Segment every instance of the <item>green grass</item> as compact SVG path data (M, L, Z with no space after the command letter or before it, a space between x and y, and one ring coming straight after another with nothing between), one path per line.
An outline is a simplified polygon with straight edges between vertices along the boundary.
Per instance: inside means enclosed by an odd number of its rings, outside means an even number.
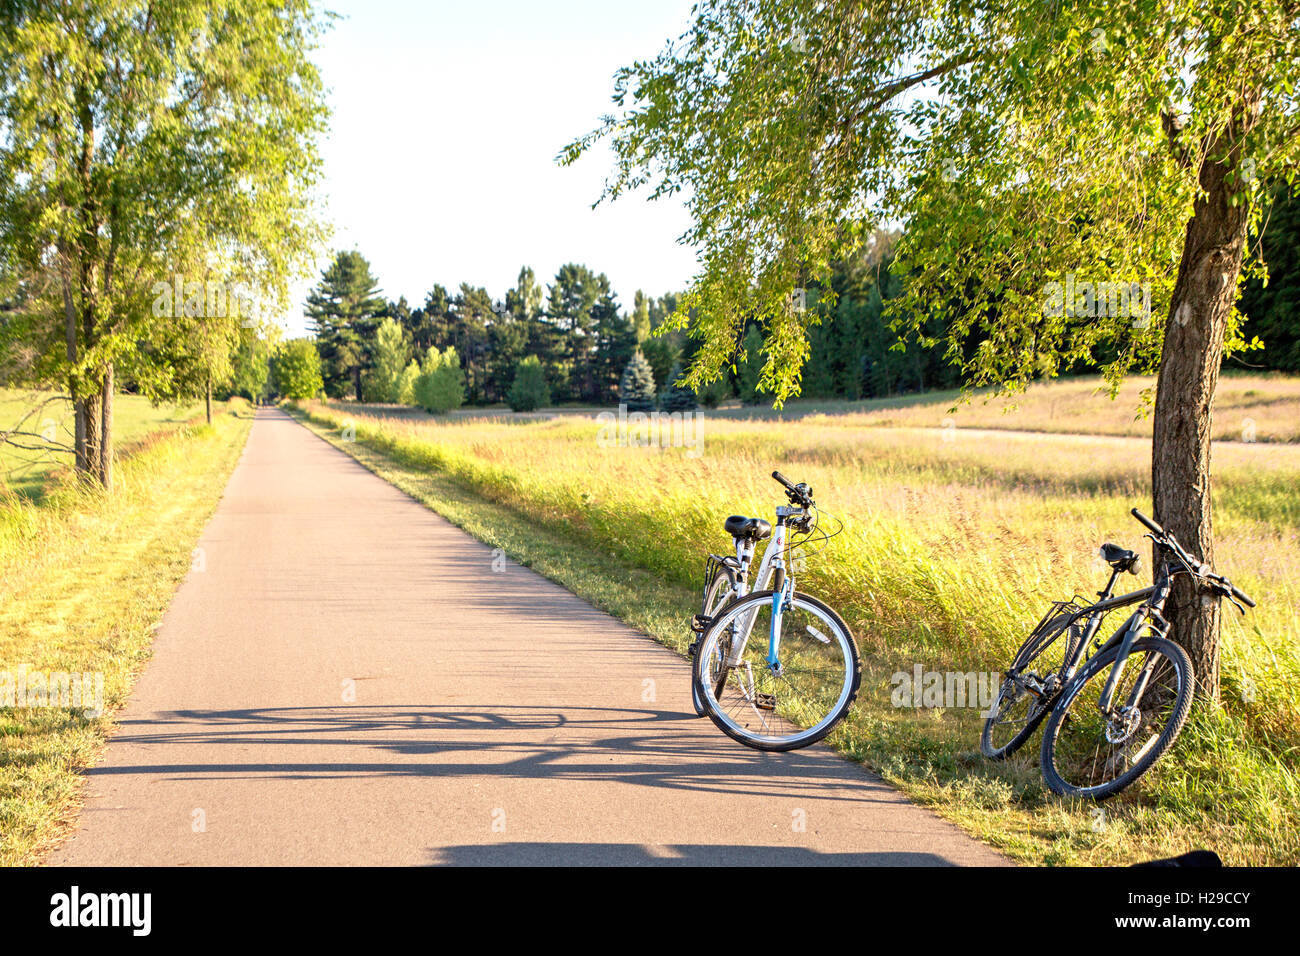
M54 481L38 503L16 495L0 501L0 672L102 672L105 712L96 718L69 707L0 708L0 866L36 862L56 840L77 809L83 780L80 771L94 762L113 726L113 713L121 707L150 652L154 630L190 564L193 546L214 508L243 447L253 415L245 403L234 402L208 425L176 426L150 439L137 440L137 450L119 461L117 489L111 496L85 490L72 480Z
M861 427L853 415L805 417L797 422L706 418L703 455L691 458L682 448L603 447L593 421L572 415L518 424L478 420L368 417L360 409L308 406L316 428L372 469L479 536L679 651L684 649L704 552L728 549L720 524L727 513L769 514L781 495L767 476L774 466L813 485L823 506L845 518L845 533L812 562L800 585L838 608L860 639L866 669L856 712L829 741L972 833L1027 863L1123 863L1208 846L1236 865L1300 862L1300 791L1294 770L1300 732L1300 448L1283 444L1228 443L1215 450L1218 565L1261 603L1245 622L1227 614L1223 645L1224 699L1217 711L1200 704L1170 757L1096 817L1091 807L1047 796L1037 770L1037 740L1009 762L992 766L977 755L979 716L975 709L899 709L890 705L891 675L919 663L930 670L1000 671L1048 600L1092 591L1103 582L1095 548L1103 539L1137 547L1141 532L1126 509L1149 504L1149 447L1127 438L954 431L909 427ZM351 420L357 441L341 444L337 429Z
M54 445L71 444L72 412L68 401L51 401L29 420L24 429L52 440L52 448L37 450L20 449L0 443L0 495L5 491L35 499L42 495L47 481L54 473L71 466L71 454L55 450ZM137 395L116 395L114 406L114 426L119 449L128 452L134 444L152 434L184 425L202 414L202 404L154 407L147 399ZM54 397L52 393L0 388L0 431L13 427L29 410Z

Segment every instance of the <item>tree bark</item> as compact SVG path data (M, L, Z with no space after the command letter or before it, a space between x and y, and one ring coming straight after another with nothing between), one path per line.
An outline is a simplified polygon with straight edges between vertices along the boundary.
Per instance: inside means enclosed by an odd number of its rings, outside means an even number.
M81 397L81 384L78 376L70 370L68 378L69 397L73 405L74 417L74 468L79 473L84 473L87 469L87 464L85 406ZM75 366L78 354L77 341L77 318L68 276L65 270L62 279L62 290L64 303L66 332L66 356L70 369Z
M114 364L110 361L105 368L101 397L101 418L102 424L100 438L99 477L104 490L108 492L112 492L114 483L113 464L113 423L115 380Z
M81 383L83 395L79 401L79 413L84 429L84 458L79 464L81 474L92 481L100 481L100 439L102 423L101 408L102 392L97 384L83 379Z
M1242 137L1258 115L1258 98L1243 104L1234 122L1211 143L1199 170L1200 189L1187 229L1163 344L1154 414L1152 476L1155 517L1192 555L1214 565L1210 473L1212 405L1221 366L1227 322L1236 296L1246 238L1248 206L1243 197L1235 206L1232 200L1239 191L1235 175ZM1165 615L1172 625L1172 637L1187 650L1197 675L1197 696L1218 700L1220 602L1188 577L1180 577L1166 607Z

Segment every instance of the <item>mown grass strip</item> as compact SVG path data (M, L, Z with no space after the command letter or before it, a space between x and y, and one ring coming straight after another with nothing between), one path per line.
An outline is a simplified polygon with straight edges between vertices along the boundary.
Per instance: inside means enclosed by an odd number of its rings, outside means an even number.
M111 495L88 492L68 481L50 490L38 505L15 495L0 503L0 693L7 673L16 701L18 674L102 673L103 714L88 717L83 707L51 706L0 707L0 865L36 863L57 841L78 808L84 768L93 763L114 727L114 713L122 706L149 654L155 629L190 566L195 543L212 512L241 453L253 419L247 405L234 405L212 425L186 426L142 444L134 454L119 461L117 490Z

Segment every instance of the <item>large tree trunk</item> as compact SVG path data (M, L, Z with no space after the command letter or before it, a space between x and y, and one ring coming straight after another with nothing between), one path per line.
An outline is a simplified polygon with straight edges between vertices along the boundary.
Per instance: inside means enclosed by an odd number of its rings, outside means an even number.
M1208 151L1198 173L1203 194L1197 198L1187 231L1164 340L1155 403L1152 470L1155 517L1191 553L1213 566L1210 470L1212 405L1220 370L1227 323L1237 292L1247 229L1248 203L1235 204L1231 201L1240 188L1235 182L1240 138L1253 122L1258 104L1241 109L1235 128L1226 129ZM1219 692L1219 602L1186 576L1179 579L1164 613L1173 626L1172 637L1187 650L1196 672L1198 696L1217 700Z

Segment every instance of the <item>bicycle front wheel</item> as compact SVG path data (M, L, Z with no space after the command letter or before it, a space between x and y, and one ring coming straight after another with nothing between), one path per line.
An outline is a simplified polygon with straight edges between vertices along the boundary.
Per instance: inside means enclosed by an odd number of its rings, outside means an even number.
M796 592L781 610L779 634L773 635L774 592L758 591L727 606L715 619L702 643L695 661L696 688L710 717L724 733L747 746L766 751L786 751L806 746L824 738L849 710L860 688L861 668L857 645L847 626L833 610L810 596Z
M1045 727L1041 757L1044 780L1055 794L1101 800L1118 793L1142 776L1173 744L1189 714L1193 689L1193 668L1185 651L1171 640L1149 637L1134 641L1114 689L1108 710L1102 711L1101 698L1119 651L1115 646L1091 658L1063 692Z

